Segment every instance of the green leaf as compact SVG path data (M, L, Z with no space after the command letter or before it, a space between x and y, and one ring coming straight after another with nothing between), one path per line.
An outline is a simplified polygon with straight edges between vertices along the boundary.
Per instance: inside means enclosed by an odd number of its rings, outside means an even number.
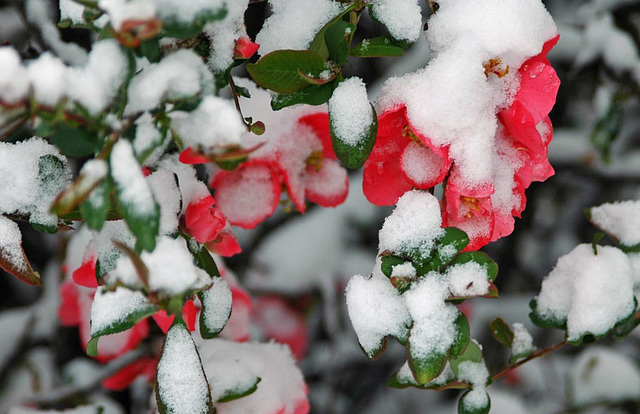
M462 312L458 312L458 315L455 322L456 336L452 345L449 350L449 356L454 357L463 354L470 342L470 329L468 321L464 314Z
M140 54L144 57L151 63L158 63L161 57L159 41L159 37L152 37L154 38L143 40L140 45L139 50Z
M499 269L497 263L490 258L486 253L478 251L472 252L464 252L459 254L449 265L463 264L471 262L475 262L479 264L484 267L487 271L488 280L491 281L495 280L498 274Z
M342 131L336 130L333 120L334 116L329 110L330 126L330 133L334 151L339 160L348 168L355 169L360 168L368 158L375 144L378 125L376 112L371 104L372 109L369 121L369 127L357 141L355 144L350 143L353 137L343 137L338 134Z
M320 85L312 85L291 94L276 94L272 96L271 105L272 109L276 111L297 104L305 104L317 106L326 103L331 98L333 91L337 85L337 81L335 80L329 83Z
M396 45L392 39L386 36L377 37L369 39L365 39L358 45L349 52L351 56L362 58L383 57L395 57L404 55L404 48Z
M512 347L514 336L514 334L508 324L501 318L495 318L490 324L490 328L493 336L496 340L508 348Z
M187 23L174 19L167 19L163 20L163 29L166 35L166 36L180 38L182 39L195 36L201 33L205 25L210 22L220 20L226 17L228 12L226 6L222 6L214 10L206 10L198 13L191 23Z
M604 162L608 164L610 161L610 154L611 148L619 135L623 123L624 103L627 99L625 95L624 91L620 90L614 95L606 114L598 120L591 134L591 141L595 148L600 151Z
M592 241L592 248L594 255L597 255L598 254L598 250L597 249L598 243L605 235L605 234L601 232L597 232L599 233L594 234Z
M110 195L113 187L111 180L107 177L95 187L88 196L86 200L80 204L80 211L87 226L91 229L96 230L100 230L105 222L110 205Z
M190 242L191 239L190 236L182 235L187 241L187 245L191 253L194 257L196 265L207 272L212 279L219 278L221 277L220 273L214 260L210 253L206 247L197 243Z
M351 38L351 34L355 31L356 27L355 25L346 22L342 20L339 20L332 25L328 27L324 34L325 43L328 50L329 58L331 60L337 64L337 66L341 66L346 60L349 54L349 45L347 40Z
M489 395L484 391L483 391L486 395L486 404L479 406L475 403L475 399L472 394L475 391L471 390L467 390L461 397L458 403L458 414L489 414L491 405ZM471 398L473 398L474 402L470 402Z
M636 313L628 320L618 326L614 328L613 335L616 340L622 340L637 327L640 323L640 311L636 311Z
M537 311L537 303L536 299L532 299L530 303L530 308L533 310L528 314L533 323L538 326L543 327L562 329L566 329L567 320L557 320L553 319L540 315Z
M50 137L52 143L66 156L77 158L88 156L93 154L100 150L102 144L95 134L80 126L74 127L64 122L60 122L55 125L55 131Z
M92 308L92 313L95 309L98 312L104 311L109 313L112 317L110 322L105 324L99 329L92 329L91 333L92 337L87 346L87 354L91 356L97 356L98 339L102 336L125 331L131 328L141 320L153 314L159 310L156 306L147 301L141 302L134 308L127 308L123 313L121 309L113 313L111 309L103 309L102 306L113 306L112 302L104 298L97 295L111 295L121 294L116 292L121 289L127 289L119 287L116 291L112 292L99 289L96 294ZM131 295L139 295L139 292L129 291Z
M445 234L438 242L438 248L434 251L432 256L427 259L418 257L413 253L412 259L420 277L432 271L440 271L443 267L451 262L465 248L469 242L469 238L465 232L454 227L446 227L444 230Z
M327 69L326 64L322 57L315 53L310 51L284 50L277 50L262 57L259 61L254 64L247 64L246 67L249 73L255 82L262 87L279 93L288 94L298 91L308 86L307 82L298 75L298 69L303 73L315 78L320 77L320 73Z
M316 35L311 44L309 50L316 53L324 60L328 60L330 55L325 38L325 34L329 28L333 26L336 22L341 21L345 15L356 9L357 5L356 2L354 2L342 12L327 23L323 27Z
M256 377L252 385L246 388L237 387L230 389L226 389L217 402L223 403L235 400L249 395L256 391L261 380L261 377Z
M408 360L409 366L417 383L420 384L427 384L440 375L444 369L448 358L446 354L442 353L432 352L426 355L419 354L414 352L411 345L411 337L410 335L408 345Z
M390 278L393 272L393 268L397 265L403 264L408 261L398 256L389 255L381 257L381 269L384 275Z
M483 356L482 351L478 344L473 340L469 340L468 344L466 348L462 354L454 358L450 358L450 363L452 370L457 378L459 372L459 366L461 362L468 361L478 363L483 362Z

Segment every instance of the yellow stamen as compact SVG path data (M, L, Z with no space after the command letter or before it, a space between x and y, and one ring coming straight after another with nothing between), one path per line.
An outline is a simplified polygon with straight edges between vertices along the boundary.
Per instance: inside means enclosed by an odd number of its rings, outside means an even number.
M323 155L322 151L314 151L309 155L305 161L305 162L307 166L311 166L315 168L316 172L320 171L322 169L323 161Z
M495 74L498 78L502 78L510 73L510 68L507 64L504 68L502 66L503 62L501 58L492 58L488 62L484 64L484 73L487 78L492 74Z
M423 147L425 147L425 145L423 141L416 135L409 125L407 125L403 128L402 135L405 137L407 137L418 144Z

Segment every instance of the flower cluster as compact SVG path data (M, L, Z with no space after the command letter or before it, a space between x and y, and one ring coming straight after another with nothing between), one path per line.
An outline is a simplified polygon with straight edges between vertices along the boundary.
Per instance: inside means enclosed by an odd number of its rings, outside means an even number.
M554 104L560 81L546 56L559 38L555 36L544 44L540 53L524 62L517 72L516 78L520 83L509 105L497 111L498 124L488 154L491 158L490 173L486 179L471 183L468 178L476 167L468 158L477 157L476 164L487 163L481 158L488 153L463 154L453 149L454 144L432 139L423 133L424 128L413 124L406 105L395 106L381 114L376 144L364 168L363 190L369 201L379 205L393 205L407 191L413 188L429 189L442 182L444 189L444 196L442 204L443 225L457 227L467 232L471 240L466 250L474 250L513 232L514 217L519 217L526 205L525 190L534 181L544 181L555 173L547 158L547 150L553 131L548 115ZM509 72L509 66L505 66L500 59L492 59L484 65L487 82L505 77Z

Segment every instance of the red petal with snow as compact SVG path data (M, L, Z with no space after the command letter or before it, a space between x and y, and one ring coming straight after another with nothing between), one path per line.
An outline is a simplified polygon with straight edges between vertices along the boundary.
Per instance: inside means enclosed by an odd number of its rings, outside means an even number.
M226 220L223 214L218 208L214 207L215 201L212 196L206 196L205 198L189 204L185 213L185 225L189 234L193 236L199 243L205 243L216 239L226 224Z
M278 205L281 189L280 182L277 175L267 163L252 163L248 161L233 171L222 171L213 179L212 186L215 190L215 196L218 206L231 224L250 229L254 227L274 212Z
M378 121L378 130L374 147L367 161L373 161L384 162L394 158L398 158L410 140L406 135L405 128L409 125L406 116L406 109L403 105L402 107L386 112L379 116Z
M310 126L317 136L322 142L323 150L323 157L326 159L336 160L337 158L334 152L330 135L329 114L324 112L320 112L301 117L298 121L300 124Z
M308 343L308 331L305 319L282 299L276 296L267 296L258 299L253 310L253 319L255 323L262 331L265 336L278 342L289 345L294 356L298 359L302 359L306 351Z
M367 199L373 204L381 206L388 206L395 205L400 197L406 192L412 189L412 185L405 178L400 168L398 159L391 159L385 162L379 162L368 160L365 162L363 174L363 192Z
M347 171L336 161L325 159L322 164L322 167L318 170L312 166L307 167L305 179L305 195L308 200L324 207L334 207L344 202L348 194L349 182Z

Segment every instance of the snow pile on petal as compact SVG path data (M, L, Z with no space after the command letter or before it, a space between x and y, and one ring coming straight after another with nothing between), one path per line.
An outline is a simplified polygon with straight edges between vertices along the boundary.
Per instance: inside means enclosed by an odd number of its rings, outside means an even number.
M544 279L540 293L536 299L537 305L536 313L543 318L559 323L566 322L568 341L579 341L584 334L602 335L608 332L620 321L625 319L634 309L633 281L630 262L625 254L617 248L606 246L597 246L597 256L590 244L581 244L568 254L560 258L551 273Z
M218 339L199 342L199 350L202 361L212 392L214 401L225 393L234 389L246 389L257 377L261 378L256 391L245 397L225 403L214 403L218 414L271 413L291 414L308 412L307 392L302 374L296 365L288 347L275 343L239 343Z

